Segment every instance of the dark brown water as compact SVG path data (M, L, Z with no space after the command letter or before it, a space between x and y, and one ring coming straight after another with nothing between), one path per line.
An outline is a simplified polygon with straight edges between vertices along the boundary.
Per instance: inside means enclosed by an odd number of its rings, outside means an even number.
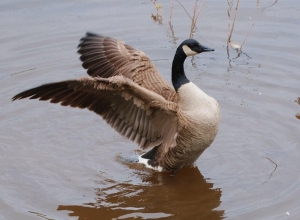
M219 133L215 141L196 162L194 168L183 169L173 177L168 173L158 173L145 169L142 165L130 163L138 154L136 145L126 140L116 133L98 116L86 110L73 109L34 100L11 101L11 97L24 90L45 83L86 76L76 53L76 45L86 31L92 31L123 40L128 44L144 51L153 61L164 77L170 82L170 69L175 48L189 35L191 21L179 4L174 2L173 16L174 38L168 24L170 1L162 1L164 18L162 26L152 20L151 14L156 14L156 10L150 0L130 1L33 1L0 1L1 52L0 57L0 168L0 219L143 219L300 219L300 164L299 107L300 85L299 77L300 35L300 8L298 0L280 1L261 12L264 7L272 5L274 1L261 1L256 22L243 48L243 52L238 58L236 51L230 48L228 57L226 50L228 21L226 0L207 1L198 20L195 38L205 45L217 49L214 53L201 54L192 61L188 59L185 66L188 78L220 102L222 110L222 120ZM253 21L257 1L240 1L232 40L241 45ZM192 14L194 2L183 2L188 11Z

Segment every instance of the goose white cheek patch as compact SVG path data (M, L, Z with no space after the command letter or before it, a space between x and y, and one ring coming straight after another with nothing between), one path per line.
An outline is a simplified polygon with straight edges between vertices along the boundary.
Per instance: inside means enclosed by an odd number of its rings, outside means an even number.
M186 55L187 56L191 56L199 54L198 53L190 49L187 45L183 45L182 47L184 52Z

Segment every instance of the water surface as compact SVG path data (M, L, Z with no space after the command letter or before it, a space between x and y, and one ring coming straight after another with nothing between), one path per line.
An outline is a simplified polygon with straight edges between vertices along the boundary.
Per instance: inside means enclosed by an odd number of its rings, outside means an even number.
M174 219L298 219L300 214L300 180L299 95L299 55L300 41L299 16L300 6L296 0L280 1L262 12L263 8L275 2L267 0L261 3L255 23L239 57L231 47L228 55L226 48L228 23L227 2L219 0L207 1L199 16L195 38L205 45L215 48L216 52L203 54L187 61L185 67L188 78L219 101L222 111L222 120L219 133L215 141L195 163L195 167L183 169L174 176L167 173L158 173L145 169L141 165L123 162L141 153L135 144L126 140L114 131L98 116L86 110L73 109L34 100L11 101L11 97L22 91L46 83L86 76L76 53L76 45L87 30L124 40L128 44L144 51L152 60L163 76L170 82L170 68L176 47L189 36L191 20L179 4L174 2L172 23L173 34L168 24L170 1L161 1L163 8L163 21L160 25L150 17L157 12L151 1L32 1L16 0L0 2L1 50L0 63L0 168L0 219ZM253 21L257 1L240 2L232 40L241 45ZM185 8L192 14L193 7L192 3L184 3Z

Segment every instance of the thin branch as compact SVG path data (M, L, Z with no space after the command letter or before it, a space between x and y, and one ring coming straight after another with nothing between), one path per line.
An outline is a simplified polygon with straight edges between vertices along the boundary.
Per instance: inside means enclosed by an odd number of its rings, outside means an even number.
M194 21L194 25L193 29L194 29L195 29L196 23L200 13L203 7L206 3L206 0L204 2L199 9L196 17ZM195 30L192 30L192 36L193 38L194 31Z
M179 38L175 37L174 29L173 31L173 26L170 22L169 25L172 37L171 35L172 39L172 41L175 47L176 44L176 40Z
M276 170L278 165L273 161L269 158L264 156L262 157L267 159L275 165L275 167L271 174L270 175L268 180L263 183L263 184L269 181L271 177Z
M171 0L170 14L169 21L170 26L171 25L172 13L173 8L173 4L174 0Z
M228 1L230 0L227 0L228 6L230 6L232 4L233 0L230 2Z
M195 18L197 7L198 0L195 0L195 3L193 15L193 21Z
M195 22L196 23L200 13L203 7L206 3L206 0L204 2L199 9L196 17Z
M230 0L227 0L228 6L228 11L227 9L228 17L228 38L229 36L231 24L231 12L233 4L233 0L231 0L231 2L228 1ZM227 53L229 59L229 46L227 41Z
M162 24L163 17L162 16L162 5L160 4L156 4L156 0L151 0L151 1L154 5L157 11L157 15L155 17L152 13L152 17L151 15L152 18L155 22L158 21L160 25L161 24Z
M193 32L195 25L195 18L197 7L198 0L195 0L195 4L194 9L192 20L190 34L190 38L194 37L193 36Z
M197 4L198 0L195 0L195 4L193 17L191 17L191 16L182 4L177 0L176 1L179 5L180 3L180 5L184 10L192 21L190 36L191 39L193 36L194 31L196 28L196 22L200 13L201 9L202 9L206 2L206 0L205 1L199 9L197 15L196 14Z
M171 0L170 12L169 25L171 33L172 37L171 35L173 42L173 44L176 45L176 42L177 38L175 36L174 29L173 31L173 26L171 22L172 17L172 13L174 0Z
M231 15L232 6L233 4L232 5L233 1L234 0L230 0L232 1L230 2L227 0L228 4L229 7L227 11L228 13L228 19L229 17L228 24L228 34L230 33L230 29L231 23L230 21Z
M240 52L242 49L242 48L246 41L251 31L252 27L253 27L257 17L258 10L259 4L259 0L257 0L257 6L254 18L251 26L243 42L240 47Z
M193 19L192 18L183 5L177 0L175 1L181 5L181 6L185 11L192 21Z
M235 11L233 20L231 28L231 30L228 37L227 44L227 46L230 42L233 31L236 18L237 10L238 10L239 0L237 0Z

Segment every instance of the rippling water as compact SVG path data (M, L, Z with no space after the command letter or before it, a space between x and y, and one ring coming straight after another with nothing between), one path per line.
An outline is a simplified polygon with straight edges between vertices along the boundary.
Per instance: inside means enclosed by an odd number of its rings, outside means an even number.
M270 0L260 2L257 19L239 57L231 47L227 55L226 45L228 24L227 2L222 0L207 1L199 16L195 38L205 45L216 49L215 53L203 54L187 61L185 66L188 78L220 102L222 110L222 120L219 133L215 141L196 162L194 168L183 169L174 176L167 173L158 173L145 169L142 165L126 162L138 155L137 146L118 135L98 116L86 110L73 109L34 100L11 101L11 97L24 90L45 83L86 76L76 53L77 43L87 30L124 40L128 44L144 51L153 61L164 77L170 82L170 68L176 47L189 36L191 21L181 6L174 2L172 23L174 34L168 24L170 1L161 1L164 19L161 26L150 17L157 12L151 1L31 1L17 0L12 1L0 1L1 49L0 80L0 164L1 168L0 183L0 219L156 219L160 218L169 219L299 219L300 205L299 115L300 111L299 63L300 33L299 25L300 7L296 0L280 1L263 11L263 8L273 4ZM257 1L240 1L232 41L238 44L242 43L253 21ZM192 14L194 4L182 1L186 9Z

